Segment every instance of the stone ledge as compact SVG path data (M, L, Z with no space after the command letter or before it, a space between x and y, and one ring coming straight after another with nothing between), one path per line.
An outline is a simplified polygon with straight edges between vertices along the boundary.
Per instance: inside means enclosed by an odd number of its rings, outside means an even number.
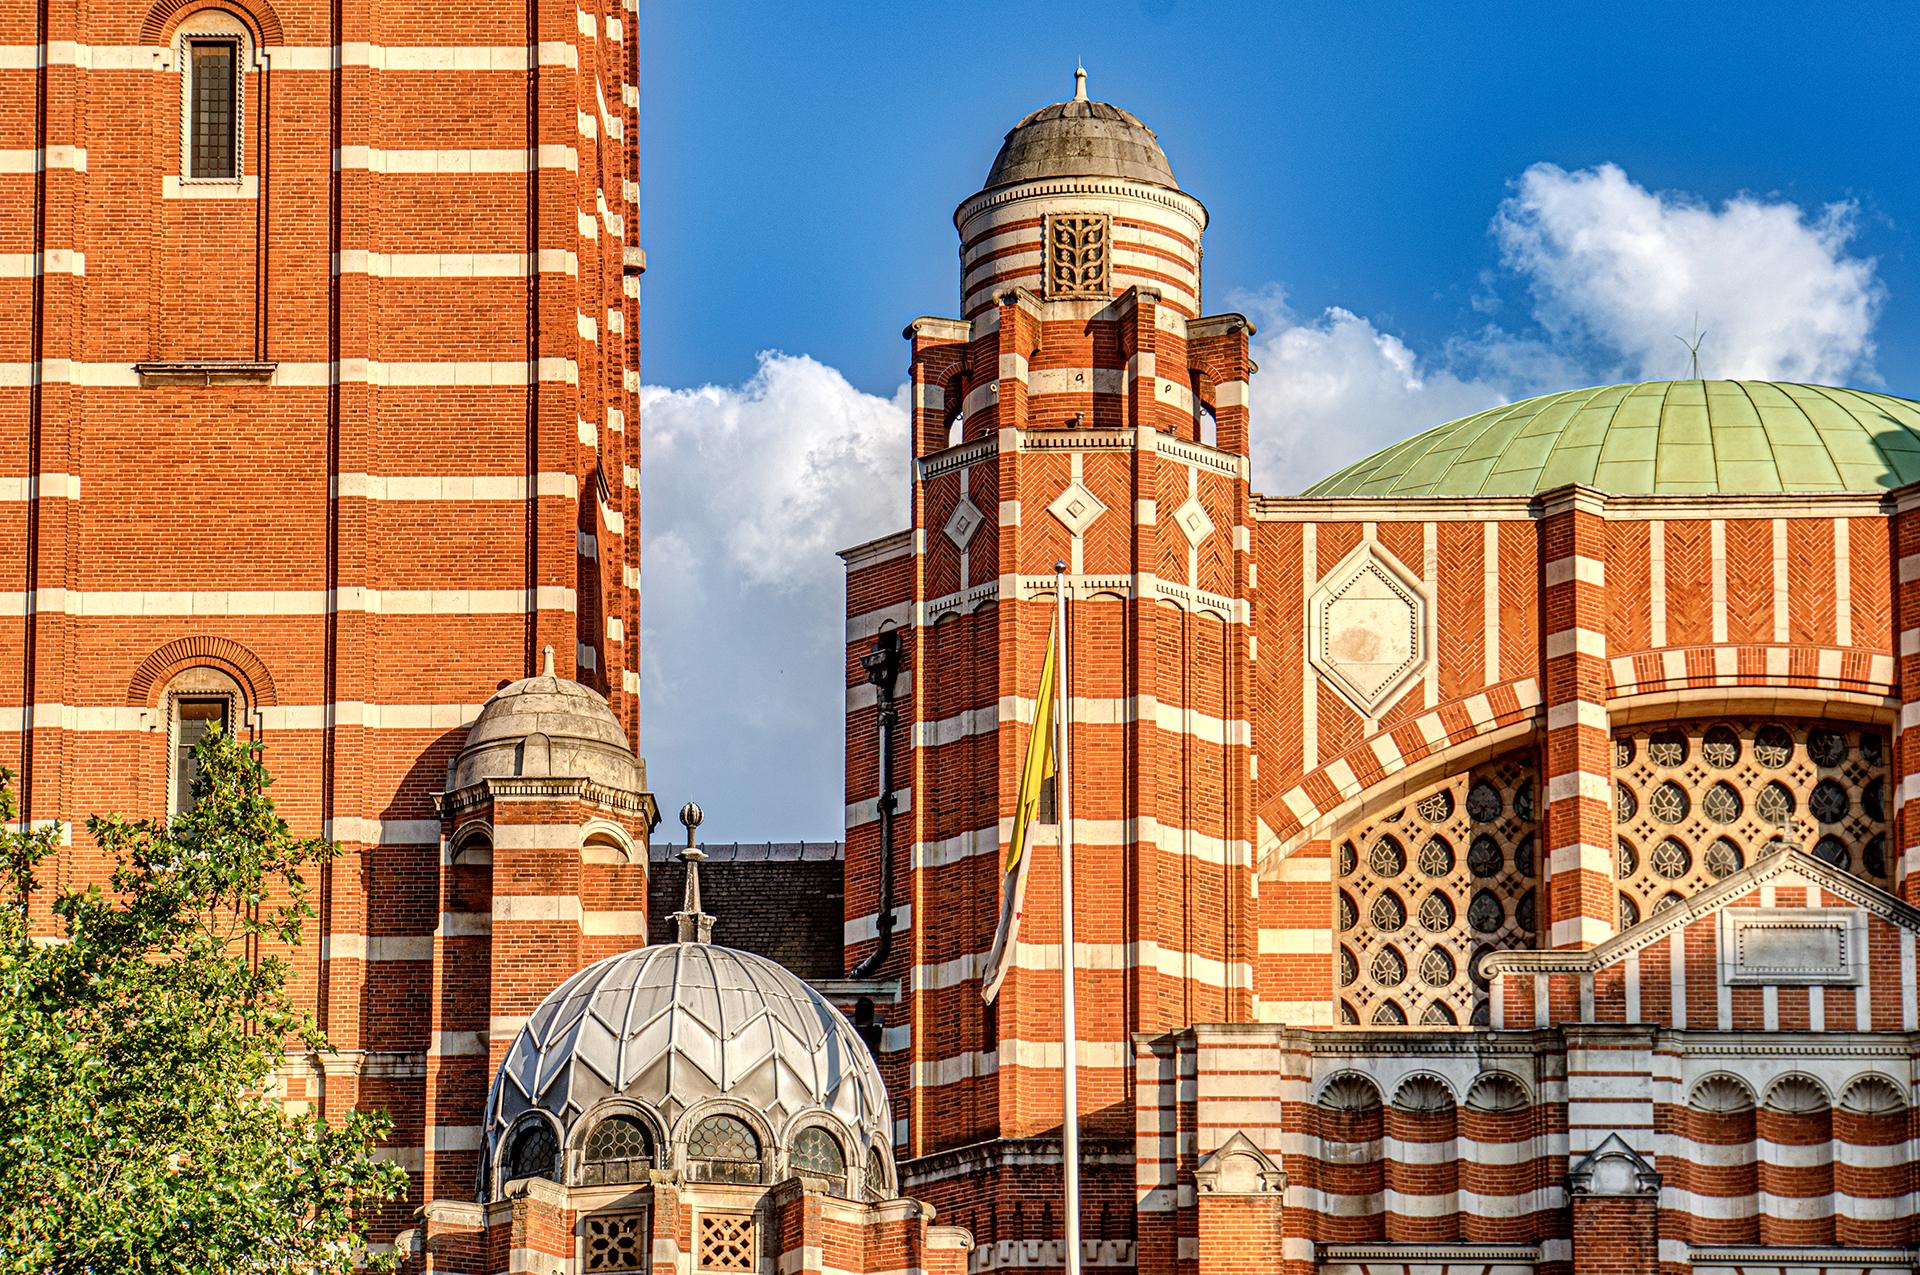
M271 382L277 368L277 361L231 360L166 360L135 363L134 369L143 387L174 385L263 384Z

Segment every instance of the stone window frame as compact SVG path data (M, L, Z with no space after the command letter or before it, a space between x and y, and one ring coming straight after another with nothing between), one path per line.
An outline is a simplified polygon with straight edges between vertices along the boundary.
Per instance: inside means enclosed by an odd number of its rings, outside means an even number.
M184 794L180 793L177 759L182 721L181 709L185 701L223 699L227 702L225 730L236 736L257 737L257 715L249 714L245 693L238 680L224 670L210 665L198 665L181 671L170 679L160 698L161 721L165 732L165 809L169 818L183 812Z
M864 1173L865 1164L857 1164L849 1153L849 1147L858 1146L858 1141L835 1123L823 1118L797 1120L788 1130L784 1147L787 1173L791 1176L803 1175L827 1182L831 1194L849 1198L855 1196L851 1186L857 1174ZM840 1157L841 1165L838 1173L823 1173L813 1169L800 1167L796 1162L796 1153L801 1139L810 1133L817 1133L829 1139Z
M246 143L248 122L247 78L253 71L265 72L265 61L250 23L228 8L212 7L197 10L179 23L172 35L166 57L178 79L179 160L174 178L182 192L202 196L251 197L255 190L248 174L249 150ZM234 119L234 171L228 176L194 176L192 172L192 131L194 100L193 69L190 47L193 43L230 42L235 46Z

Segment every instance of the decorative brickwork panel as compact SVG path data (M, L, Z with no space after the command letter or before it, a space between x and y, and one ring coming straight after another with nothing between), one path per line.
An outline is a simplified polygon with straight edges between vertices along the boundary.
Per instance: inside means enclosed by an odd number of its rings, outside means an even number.
M1715 718L1640 725L1615 732L1616 875L1619 885L1617 928L1622 930L1739 870L1778 847L1790 843L1882 887L1889 886L1886 813L1889 749L1884 730L1856 723L1747 718Z
M1336 974L1341 1022L1351 1025L1445 1027L1488 1023L1487 987L1477 972L1478 957L1489 951L1534 945L1537 932L1537 781L1531 753L1513 753L1452 777L1400 808L1347 833L1336 846Z
M591 1215L584 1220L584 1269L591 1275L600 1272L642 1272L648 1269L648 1214L644 1211L626 1213Z
M708 1214L701 1214L697 1244L698 1268L704 1271L753 1271L757 1269L757 1228L752 1214Z
M1111 220L1104 214L1056 214L1046 215L1044 292L1048 298L1105 297L1110 293L1111 256Z

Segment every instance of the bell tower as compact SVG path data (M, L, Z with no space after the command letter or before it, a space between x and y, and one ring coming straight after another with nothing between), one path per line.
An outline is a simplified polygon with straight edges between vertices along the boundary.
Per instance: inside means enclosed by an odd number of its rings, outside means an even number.
M914 454L911 530L849 551L848 959L902 985L881 1056L895 1093L904 1184L994 1250L1020 1240L1058 1240L1059 1218L1031 1200L1058 1193L1061 1069L1058 823L1040 828L1016 962L994 1007L982 1004L979 978L999 914L1001 869L1055 600L1055 562L1068 564L1081 1121L1088 1155L1082 1213L1090 1263L1133 1264L1133 1033L1254 1018L1252 667L1248 405L1250 324L1240 314L1204 315L1201 298L1202 204L1180 188L1153 132L1127 110L1088 98L1082 70L1072 99L1036 110L1010 131L982 189L960 204L961 318L921 317L910 324ZM900 645L904 670L884 707L857 663L874 643ZM889 767L879 765L879 739L891 738ZM884 840L891 840L891 874L880 871ZM882 708L899 719L882 737Z

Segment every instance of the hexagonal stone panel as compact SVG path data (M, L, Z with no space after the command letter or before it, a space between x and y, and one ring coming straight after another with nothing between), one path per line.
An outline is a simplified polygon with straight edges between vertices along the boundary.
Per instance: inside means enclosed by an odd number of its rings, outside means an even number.
M1369 717L1374 716L1424 670L1429 658L1429 602L1417 577L1375 543L1365 542L1324 578L1309 600L1309 657L1320 676Z

